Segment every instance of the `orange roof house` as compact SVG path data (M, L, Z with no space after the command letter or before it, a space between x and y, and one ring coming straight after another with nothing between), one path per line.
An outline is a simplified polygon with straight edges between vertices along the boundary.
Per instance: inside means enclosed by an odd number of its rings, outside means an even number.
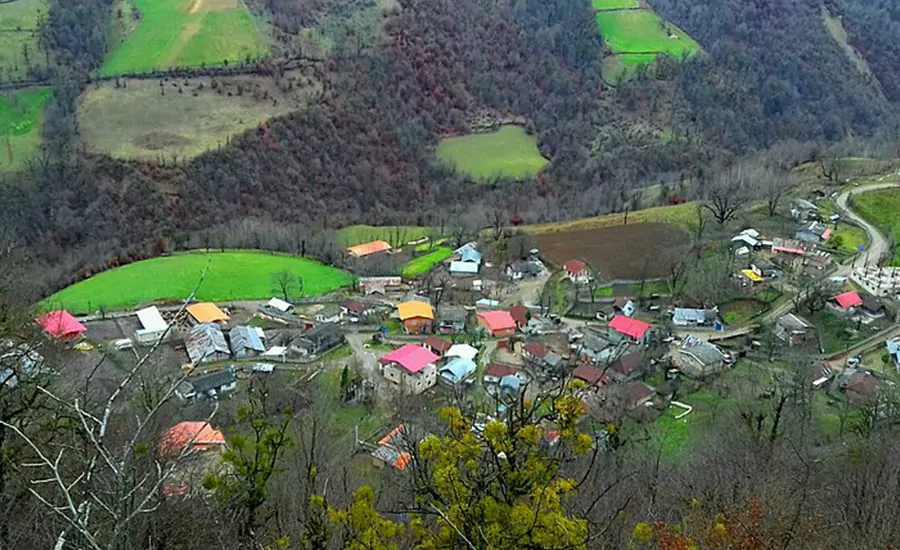
M199 324L206 323L219 323L229 321L229 316L222 311L216 304L208 302L190 304L185 308L191 317Z
M378 446L371 454L379 465L389 465L400 471L405 470L411 459L411 455L404 450L404 439L406 435L405 425L401 424L392 430L379 441Z
M225 438L221 431L214 428L207 422L185 421L172 426L163 436L159 445L160 454L165 457L176 457L184 451L189 453L225 447Z
M398 314L406 332L412 334L430 333L432 329L435 316L434 309L429 303L417 301L409 301L398 304Z
M507 311L498 311L479 312L477 316L480 324L494 337L503 337L508 336L515 332L517 325L512 315Z
M350 255L359 258L364 257L381 252L385 252L391 250L391 245L385 241L379 239L378 241L374 241L349 247L347 250Z

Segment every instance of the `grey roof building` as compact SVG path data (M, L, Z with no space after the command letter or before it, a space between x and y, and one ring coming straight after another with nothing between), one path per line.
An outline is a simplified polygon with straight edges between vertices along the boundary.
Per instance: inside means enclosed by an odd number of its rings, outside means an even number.
M330 323L326 323L318 326L294 340L292 347L304 354L312 355L322 353L340 345L344 342L344 335L336 325Z
M219 371L191 378L181 383L176 391L176 395L181 399L187 401L200 397L211 398L215 398L228 393L234 390L236 386L236 377L232 367L229 366Z
M230 330L229 335L232 351L237 358L250 357L266 352L266 348L259 333L255 327L243 326L237 326Z
M217 324L209 323L202 323L191 328L187 335L185 342L186 350L191 362L197 364L207 362L213 362L228 359L230 356L230 351L223 333L221 329Z

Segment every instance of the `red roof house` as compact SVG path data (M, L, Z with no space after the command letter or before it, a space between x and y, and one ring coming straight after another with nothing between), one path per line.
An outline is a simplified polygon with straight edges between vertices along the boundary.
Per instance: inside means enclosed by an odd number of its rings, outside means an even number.
M605 382L607 377L601 370L586 363L582 363L572 373L574 378L581 380L590 385L593 385Z
M383 364L396 363L411 373L416 373L424 369L425 367L438 361L439 357L424 347L412 344L407 344L385 355L380 360Z
M519 329L523 328L527 325L528 321L528 309L523 305L516 305L509 308L509 312L516 324Z
M430 336L423 341L422 344L425 348L431 351L435 354L442 357L452 346L452 343L436 336Z
M523 355L527 358L538 359L542 359L549 353L549 349L542 344L533 342L524 345L522 349L523 351Z
M516 323L511 314L507 311L489 311L476 314L479 322L493 337L505 337L514 333L517 327Z
M848 309L852 307L860 306L863 302L861 297L857 291L848 291L833 297L832 300L836 302L841 309Z
M651 328L651 324L622 315L617 315L608 323L608 327L621 334L633 339L638 340L643 339L647 332Z
M578 260L570 260L563 265L563 269L567 277L574 279L589 277L590 272L585 262Z
M506 376L513 376L518 374L518 370L514 366L492 363L485 368L484 375L484 381L487 383L499 383L500 380Z
M172 426L163 436L159 445L160 454L166 457L178 456L184 451L190 452L210 450L216 448L225 448L225 439L222 432L212 427L207 421L185 421Z
M68 341L76 339L82 336L87 329L81 323L65 310L59 311L52 311L38 317L37 321L49 335L58 340Z

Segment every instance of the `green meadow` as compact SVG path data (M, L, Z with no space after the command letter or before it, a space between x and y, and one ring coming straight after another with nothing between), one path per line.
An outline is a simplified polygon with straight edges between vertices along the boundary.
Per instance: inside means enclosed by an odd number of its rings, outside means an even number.
M27 68L31 66L36 67L46 65L46 59L40 50L37 30L41 20L46 16L47 12L46 0L14 0L10 2L0 3L0 80L19 80L28 76Z
M44 108L53 95L50 88L42 88L9 94L0 94L0 172L16 170L24 166L25 162L36 152L41 142L41 122Z
M119 42L100 69L101 75L141 72L177 67L195 67L203 65L221 65L225 63L238 63L249 57L256 58L266 54L266 43L251 13L240 0L133 0L142 17ZM130 28L128 24L118 24L123 28ZM132 17L127 11L123 17Z
M498 176L503 176L520 179L537 174L549 161L539 153L535 136L527 134L521 125L504 125L494 132L473 134L442 139L438 144L436 154L438 160L449 165L479 181L485 181Z
M639 4L637 0L592 0L592 6L599 11L625 9L632 9L639 8Z
M436 265L450 258L453 254L453 249L445 247L438 247L431 252L415 258L406 264L402 269L402 275L406 277L413 277L427 273Z
M893 236L894 242L899 242L900 236L900 189L883 189L852 196L853 209L868 221L874 224L885 232ZM892 266L900 266L900 248L898 246L888 264Z
M202 301L222 301L266 299L280 294L280 289L274 279L274 274L286 271L302 277L304 296L324 294L352 284L352 277L343 271L306 258L251 251L235 252L201 252L178 254L141 261L100 273L60 291L46 300L45 305L52 308L64 308L73 313L89 313L104 308L108 310L129 308L157 301L176 301L186 299L200 282L195 298Z
M635 10L630 11L602 12L597 13L596 20L605 41L615 53L668 53L678 57L684 54L696 54L701 48L691 37L674 25L663 20L650 10Z

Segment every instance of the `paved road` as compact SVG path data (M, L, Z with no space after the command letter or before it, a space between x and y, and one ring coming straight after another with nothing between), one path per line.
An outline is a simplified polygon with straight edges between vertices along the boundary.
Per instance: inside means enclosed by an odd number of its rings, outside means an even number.
M860 254L857 260L847 267L847 272L853 267L877 267L881 259L887 256L890 252L890 245L888 239L873 225L851 210L848 205L849 196L877 190L900 187L900 183L893 181L856 187L842 192L836 199L836 205L841 215L852 220L863 228L868 235L869 241L867 252Z

